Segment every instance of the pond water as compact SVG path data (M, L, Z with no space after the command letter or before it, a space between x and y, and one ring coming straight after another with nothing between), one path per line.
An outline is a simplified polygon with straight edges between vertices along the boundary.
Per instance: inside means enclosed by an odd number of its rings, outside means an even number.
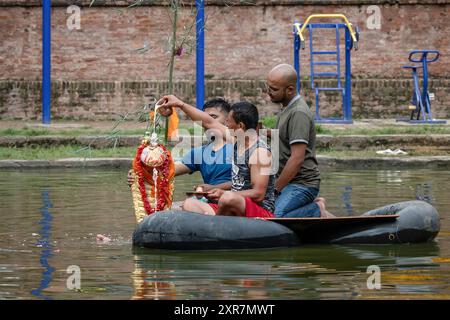
M0 299L378 299L450 298L450 238L449 207L450 172L434 170L322 170L323 177L321 195L327 199L328 210L340 216L357 215L374 208L399 201L421 199L434 204L441 216L441 232L433 243L414 245L365 245L343 246L319 245L285 249L201 252L175 252L132 248L131 235L135 224L130 191L126 183L126 169L53 169L49 170L0 170L0 210L3 221L0 225ZM202 180L198 174L177 179L175 200L182 200L183 193ZM368 266L379 266L381 273L381 289L368 289ZM114 240L108 243L96 242L96 234L106 234ZM73 277L80 272L80 290L69 290L76 282Z

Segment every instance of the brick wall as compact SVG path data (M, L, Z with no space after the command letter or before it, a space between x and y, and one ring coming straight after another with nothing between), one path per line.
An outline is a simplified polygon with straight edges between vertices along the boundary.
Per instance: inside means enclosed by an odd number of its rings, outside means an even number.
M270 113L271 108L261 93L261 82L269 69L279 63L292 62L292 44L291 25L294 19L303 20L312 13L338 12L346 15L352 23L361 29L360 50L352 52L353 95L354 117L390 117L403 114L411 89L410 75L400 67L406 63L409 50L427 48L441 50L441 59L430 66L431 89L436 95L436 101L431 102L437 117L450 117L449 91L450 65L447 60L450 52L450 23L448 19L450 1L414 0L384 1L349 0L343 1L306 1L286 0L281 1L255 1L251 4L224 6L222 1L206 1L206 33L205 68L207 80L207 95L223 95L232 100L247 99L261 104L264 113ZM162 6L166 1L145 1L141 7L127 8L132 1L98 1L96 6L89 8L90 1L53 1L52 24L52 67L53 91L52 112L54 117L93 118L105 118L125 110L136 109L146 101L165 92L167 87L168 41L171 29L167 6ZM0 119L15 118L40 118L41 37L41 14L40 1L17 1L0 1L0 109ZM174 77L177 81L176 93L195 103L195 52L189 53L189 46L185 46L185 53L177 58ZM69 30L66 25L68 17L67 6L74 3L81 5L81 30ZM369 14L365 11L372 3L381 7L381 30L369 30L366 24ZM192 24L194 16L190 5L181 8L178 32L182 36L184 28ZM324 114L335 114L339 108L339 99L331 94L322 103ZM308 47L301 55L302 65L308 65ZM321 46L329 46L331 41L323 40ZM309 68L305 68L304 79L309 75ZM310 91L303 91L306 96L311 97ZM146 45L147 51L137 52ZM193 39L188 39L187 44L193 44Z

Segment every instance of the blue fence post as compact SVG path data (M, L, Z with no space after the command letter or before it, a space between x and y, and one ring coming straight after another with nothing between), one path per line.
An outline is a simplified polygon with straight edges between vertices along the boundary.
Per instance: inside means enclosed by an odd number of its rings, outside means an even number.
M344 107L343 111L344 115L344 120L351 121L352 119L352 110L351 101L352 97L351 88L351 53L352 41L349 30L346 26L345 31L345 92Z
M198 109L202 109L204 104L205 96L204 89L205 91L204 72L204 0L196 0L196 105Z
M293 29L294 41L294 67L297 73L297 90L299 93L301 88L300 73L300 61L299 57L300 43L300 38L297 33L295 26L295 24L299 21L295 20L294 23Z
M51 51L51 0L43 0L42 5L42 91L41 95L42 99L42 124L50 124L51 118Z

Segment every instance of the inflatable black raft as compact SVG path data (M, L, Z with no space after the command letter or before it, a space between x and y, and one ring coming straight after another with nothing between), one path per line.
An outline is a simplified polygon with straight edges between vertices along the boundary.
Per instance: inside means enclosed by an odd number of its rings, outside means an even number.
M416 243L433 241L440 229L439 215L433 206L423 201L407 201L386 206L369 211L360 216L328 218L275 218L264 220L239 217L217 216L212 216L182 211L165 211L156 213L146 217L136 228L133 235L133 244L141 247L177 250L205 250L269 248L297 246L303 244L319 243L338 244L377 244L400 243Z

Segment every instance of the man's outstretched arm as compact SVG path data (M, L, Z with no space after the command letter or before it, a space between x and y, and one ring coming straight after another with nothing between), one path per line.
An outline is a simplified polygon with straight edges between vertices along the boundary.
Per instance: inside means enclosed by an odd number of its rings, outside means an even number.
M161 104L161 108L178 108L184 112L191 120L196 121L201 121L202 125L205 129L210 129L219 130L222 134L224 140L226 137L227 131L227 127L225 126L205 112L202 111L190 105L185 103L173 95L168 95L161 98L158 102L158 104Z

